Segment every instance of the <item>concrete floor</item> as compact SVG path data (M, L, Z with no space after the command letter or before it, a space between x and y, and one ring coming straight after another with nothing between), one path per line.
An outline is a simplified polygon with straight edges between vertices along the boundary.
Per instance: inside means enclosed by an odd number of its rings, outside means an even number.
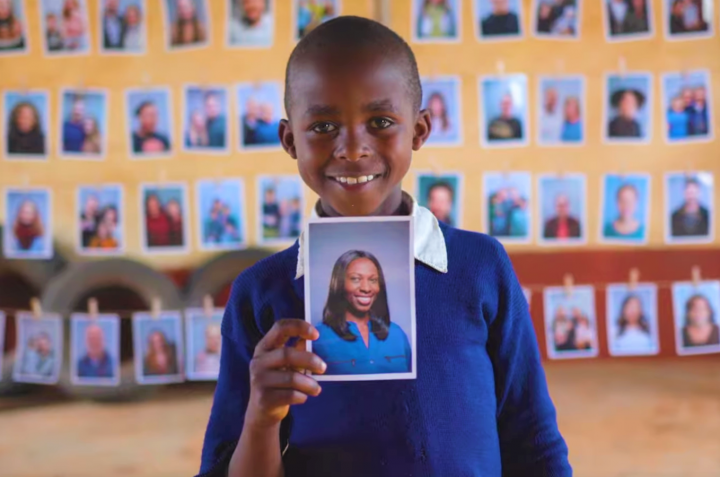
M560 427L569 445L571 461L577 477L720 477L720 360L716 358L695 360L597 361L550 363L546 367L551 391L558 409ZM11 400L0 401L0 475L7 477L165 477L192 476L197 469L204 429L211 404L211 387L175 387L143 402L122 404L101 404L65 401L37 403L30 407L26 397L21 407Z

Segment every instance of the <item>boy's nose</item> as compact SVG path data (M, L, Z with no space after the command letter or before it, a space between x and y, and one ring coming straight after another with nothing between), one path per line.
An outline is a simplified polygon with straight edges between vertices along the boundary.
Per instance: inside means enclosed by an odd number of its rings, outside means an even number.
M371 156L371 150L365 140L363 133L349 130L347 130L340 136L338 146L335 152L335 157L339 159L352 161L354 162Z

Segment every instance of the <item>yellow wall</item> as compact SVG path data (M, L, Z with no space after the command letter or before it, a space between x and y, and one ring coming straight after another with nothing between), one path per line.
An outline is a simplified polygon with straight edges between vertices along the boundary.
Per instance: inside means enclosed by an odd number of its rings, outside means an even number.
M462 0L462 40L460 44L414 45L422 75L457 75L461 76L464 122L463 147L424 150L415 156L417 169L429 170L433 161L443 169L464 172L463 226L471 230L482 229L482 171L583 172L588 175L589 247L596 247L601 173L643 171L652 173L652 210L649 246L663 247L663 173L670 170L703 169L720 174L720 143L665 146L660 112L659 77L660 72L703 68L711 70L715 113L720 105L720 38L672 43L663 40L660 2L654 2L655 38L648 40L610 45L604 41L600 0L582 0L581 41L565 42L529 39L506 43L481 44L474 38L472 0ZM175 115L175 137L181 137L179 116L182 86L188 83L232 85L236 82L283 78L285 62L292 48L291 35L290 0L275 0L277 7L275 43L271 50L229 50L224 47L226 0L210 0L212 16L212 39L209 48L184 52L166 53L160 0L148 0L148 55L139 57L98 56L97 1L90 1L92 55L73 58L44 58L41 51L38 1L26 1L29 21L30 55L0 59L0 89L47 88L50 92L50 161L37 163L0 161L0 187L24 185L52 187L54 198L54 234L64 252L71 256L75 245L75 193L77 186L119 181L125 185L125 204L127 255L161 267L197 266L211 255L197 251L194 206L190 212L193 253L182 256L142 256L140 250L138 184L157 181L164 175L166 180L188 182L191 204L195 203L192 185L197 178L244 177L246 186L248 235L251 244L256 236L256 174L295 173L295 164L281 152L253 153L232 152L229 156L200 157L178 153L170 160L131 161L127 156L123 88L142 86L144 76L153 84L172 87ZM601 146L602 74L617 70L619 57L625 58L628 69L654 72L654 113L652 144L645 146ZM523 72L529 76L530 122L530 147L487 151L479 146L477 75L497 73L498 60L504 62L506 73ZM537 74L586 74L587 104L587 140L584 148L541 148L534 145ZM104 162L58 160L57 156L59 88L80 86L109 88L109 153ZM405 38L410 39L410 0L389 0L391 26ZM373 0L343 0L342 13L373 16ZM237 144L238 125L234 103L231 107L231 144ZM530 31L529 0L525 0L524 31ZM413 173L405 181L406 190L414 190ZM310 207L316 198L307 190L306 205ZM523 249L536 246L510 246ZM716 193L716 210L720 207ZM5 220L0 209L0 222Z

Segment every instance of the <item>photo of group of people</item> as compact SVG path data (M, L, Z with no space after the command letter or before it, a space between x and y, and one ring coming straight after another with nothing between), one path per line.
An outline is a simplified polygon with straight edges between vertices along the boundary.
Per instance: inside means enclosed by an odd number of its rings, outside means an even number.
M291 243L299 237L302 230L304 205L303 184L298 176L291 176L262 176L258 178L258 202L262 208L258 216L258 242L266 244L284 244Z
M462 141L462 129L463 125L460 96L460 87L461 83L459 77L445 77L441 78L423 78L422 82L423 98L421 107L429 112L432 125L431 133L426 143L427 146L447 146L460 145Z
M77 204L78 230L78 253L84 255L108 255L123 254L125 246L124 239L123 188L119 185L104 185L100 187L82 186L78 188Z
M204 180L196 182L196 194L200 236L200 249L205 250L226 250L244 248L246 241L246 223L244 211L244 182L240 179L227 179L218 181Z
M25 20L25 12L22 0L0 0L0 56L7 56L25 51L27 47L27 24Z
M280 149L279 124L283 113L282 96L283 98L282 87L279 82L266 82L262 83L244 83L237 86L237 109L239 113L240 131L240 150Z
M714 124L709 106L712 101L710 93L711 88L709 71L693 71L682 73L667 73L662 78L662 96L664 103L663 109L666 113L666 140L671 143L681 141L707 141L714 138Z
M435 174L431 172L424 172L418 171L416 174L416 199L420 205L429 209L438 220L448 225L455 227L461 227L461 223L462 211L461 207L462 189L462 177L459 173L445 172L442 174Z
M141 242L142 250L147 253L185 253L189 250L190 244L187 189L185 184L175 183L163 183L159 184L141 184Z
M295 40L299 40L319 25L327 21L340 15L341 4L341 0L292 0L294 11L295 23Z
M53 257L51 198L51 190L39 188L25 188L21 189L7 188L5 192L5 221L3 229L3 253L5 257L17 259L47 259Z
M574 286L570 291L564 287L549 287L544 289L544 313L546 333L547 353L548 357L552 359L583 358L597 357L598 353L597 326L595 311L595 300L593 286Z
M665 20L665 28L666 36L671 40L678 40L707 37L713 34L713 17L714 13L712 0L663 0Z
M130 158L149 158L168 157L173 147L172 129L173 131L170 90L162 88L153 88L149 89L131 89L126 92L128 138L131 145Z
M105 91L99 90L87 90L64 90L61 95L61 155L67 158L98 160L103 159L107 148L107 137L109 132L106 128L107 124L107 95Z
M531 174L522 172L510 172L504 173L488 172L483 175L483 187L485 200L484 215L484 230L490 235L505 243L513 242L518 243L529 243L531 239L531 206L530 202L531 192Z
M7 159L19 159L42 160L47 158L49 153L47 139L49 129L48 106L48 94L43 91L29 91L25 92L5 91L4 97L6 129L5 140L5 151Z
M229 151L228 99L227 89L220 87L202 87L188 86L185 90L183 121L183 150L187 152L198 152L207 153L220 152L225 153Z
M40 6L41 22L44 39L44 50L50 56L87 54L90 50L90 39L89 20L87 6L87 0L40 0Z
M649 226L650 204L650 177L646 174L630 174L626 175L608 174L604 176L602 192L603 196L602 203L600 241L607 243L642 244L647 243Z
M580 3L584 0L535 0L533 8L534 21L532 22L535 27L535 36L541 38L566 39L578 39L580 34L579 29L579 19L581 18Z
M100 17L101 38L100 45L100 51L106 54L143 54L146 50L147 37L145 17L146 9L145 0L101 0Z

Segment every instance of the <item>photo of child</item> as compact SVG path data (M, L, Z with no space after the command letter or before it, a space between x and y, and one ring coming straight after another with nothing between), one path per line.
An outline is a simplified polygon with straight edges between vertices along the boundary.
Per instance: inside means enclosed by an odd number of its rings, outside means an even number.
M413 0L412 6L411 17L413 36L413 41L418 42L438 42L459 41L460 37L460 0Z
M164 9L164 20L167 50L184 50L203 47L209 45L210 31L210 24L207 0L162 0L162 5Z
M220 180L201 180L196 183L196 192L199 241L201 250L223 250L242 249L246 244L246 229L244 184L242 179L224 179Z
M27 51L27 24L23 2L23 0L0 0L0 56L9 56L23 53Z
M646 174L630 174L626 175L606 174L603 180L603 185L601 203L601 220L600 242L631 245L646 244L648 239L650 214L650 176Z
M189 249L190 239L188 222L187 189L185 184L177 183L164 183L162 184L145 184L141 185L141 239L142 250L146 253L186 253Z
M562 39L579 39L580 35L578 19L582 18L580 7L580 3L584 0L533 0L533 8L532 6L534 31L535 36L539 38Z
M637 284L631 287L626 284L611 284L607 286L606 296L607 302L606 309L607 315L606 319L607 327L608 348L611 356L623 356L656 355L659 351L657 315L657 288L655 284Z
M282 87L279 82L265 82L257 84L244 83L237 86L237 111L239 112L241 128L240 133L240 150L280 149L279 124L283 114Z
M714 240L714 178L712 172L668 172L665 177L665 243L672 244L709 243Z
M187 152L198 151L204 153L229 153L229 125L227 120L228 116L228 97L227 90L223 87L204 87L186 86L184 96L183 129L183 150Z
M505 243L531 243L531 197L532 181L530 173L522 172L487 172L483 174L484 220L483 231Z
M125 243L124 238L123 189L121 185L104 185L99 187L89 186L80 186L77 191L77 207L76 212L78 220L78 241L77 252L81 255L115 255L124 253Z
M523 23L522 2L519 0L472 0L474 7L474 22L476 26L476 37L482 41L494 41L520 39L523 35Z
M570 292L564 287L549 287L544 290L544 313L546 336L547 352L549 359L591 358L598 356L597 331L597 324L595 312L594 288L590 286L574 286Z
M481 103L481 145L486 148L495 147L522 147L528 145L528 102L527 77L521 73L499 77L481 77L479 82Z
M606 143L636 143L645 144L650 142L652 134L652 76L648 73L630 73L621 75L613 74L606 76L605 104L603 126L603 138Z
M665 38L670 41L675 40L688 40L711 37L713 35L714 23L714 17L713 2L705 0L663 0L663 16L665 27Z
M422 108L429 112L432 125L431 135L426 142L426 146L456 146L462 144L462 131L463 127L460 92L461 84L460 78L455 76L450 76L439 78L422 78L422 89L423 93Z
M710 74L706 69L680 73L667 73L662 76L662 89L663 109L666 115L665 139L669 143L706 142L714 139L714 126L711 108L712 104Z
M41 27L44 34L44 49L46 54L54 56L88 54L90 50L90 38L88 14L86 0L40 0Z
M257 178L258 202L261 208L258 212L258 243L270 245L283 245L291 243L299 237L302 230L303 217L305 209L303 187L300 176L261 176Z
M49 108L48 93L44 91L32 91L22 92L7 90L4 94L4 103L3 116L5 120L5 154L7 159L41 160L46 160L49 154L49 143L48 139L49 127Z
M270 47L273 43L275 26L274 21L273 3L278 0L226 0L229 11L227 29L227 43L229 47L262 48Z
M586 177L582 174L565 174L561 176L548 174L538 176L538 202L540 210L539 244L544 245L578 245L583 244L587 241L586 222L587 213L586 198Z
M430 172L416 172L416 196L418 204L429 209L438 220L448 225L455 227L461 227L462 212L461 208L462 202L462 177L460 173L452 172L445 172L441 175Z
M105 54L141 54L145 53L147 41L146 26L146 0L101 0L99 9L100 51Z
M560 76L556 77L540 77L538 85L538 144L544 146L580 146L584 144L585 138L585 79L581 76Z
M696 284L689 282L677 282L672 284L672 291L675 327L676 347L678 355L687 355L716 353L720 352L720 330L718 319L718 313L720 309L720 281L704 281Z
M295 19L294 40L298 41L313 29L319 25L327 21L340 15L340 8L341 10L340 0L291 0L293 5L293 18Z
M5 257L17 259L48 259L53 257L52 230L52 198L50 189L40 188L26 188L22 189L6 188L5 193L5 225L3 229L3 252Z
M173 148L171 97L170 90L166 88L152 88L148 89L126 90L126 112L127 132L131 147L130 158L168 158Z
M89 89L91 90L65 90L61 93L60 114L61 126L61 157L72 159L79 159L102 160L107 149L107 93L103 90Z
M607 42L627 41L645 39L652 37L654 33L652 3L650 0L601 0L606 4L603 9L605 28L605 37Z

